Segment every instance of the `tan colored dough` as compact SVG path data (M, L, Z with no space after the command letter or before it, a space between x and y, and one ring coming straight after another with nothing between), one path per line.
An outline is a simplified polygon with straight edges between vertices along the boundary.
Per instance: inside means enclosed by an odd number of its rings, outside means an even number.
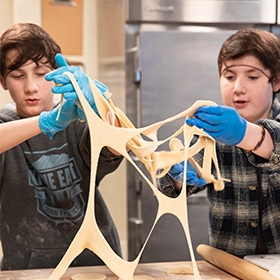
M83 274L76 274L72 276L71 275L71 280L103 280L107 279L106 275L97 273L85 273Z
M199 128L187 126L185 119L191 117L200 106L207 105L216 105L211 101L197 101L188 109L168 119L142 128L135 128L131 122L120 109L116 108L110 99L106 101L90 78L89 81L100 118L91 108L72 74L66 71L65 75L69 77L76 91L86 116L91 138L91 175L88 205L83 223L62 259L47 280L56 280L61 277L75 258L87 247L102 259L112 272L122 279L133 280L133 275L150 236L158 220L165 214L172 214L178 218L181 223L185 233L191 257L195 280L201 280L195 260L189 229L186 193L186 169L184 173L182 190L178 197L173 199L166 196L157 189L156 182L156 177L164 176L175 163L189 160L202 178L208 183L213 182L215 189L221 191L224 187L224 178L221 177L215 149L215 140ZM132 261L127 261L119 257L112 249L100 231L96 221L94 208L96 172L100 151L105 146L112 148L128 160L145 180L152 190L158 202L158 211L153 225L137 257ZM183 118L181 127L171 136L160 141L157 136L157 130L166 123L175 121L179 118ZM127 147L132 150L139 160L144 164L152 179L151 181L136 164L127 151ZM192 157L204 148L203 166L198 165ZM107 119L108 114L115 116L122 127L113 127ZM156 148L169 141L170 151L158 151ZM199 140L190 148L190 142L194 135L199 135ZM184 138L184 145L180 144L177 138L182 133ZM211 169L212 163L215 167L217 176L213 176ZM157 171L163 169L162 173L158 176ZM145 140L142 136L148 137L149 141Z
M192 267L186 265L182 265L182 266L177 267L167 270L166 274L188 274L193 275L194 272Z
M133 278L133 280L154 280L156 279L152 277L147 275L134 275Z
M147 275L133 275L133 280L154 280L156 279L152 277ZM120 277L119 280L122 280Z

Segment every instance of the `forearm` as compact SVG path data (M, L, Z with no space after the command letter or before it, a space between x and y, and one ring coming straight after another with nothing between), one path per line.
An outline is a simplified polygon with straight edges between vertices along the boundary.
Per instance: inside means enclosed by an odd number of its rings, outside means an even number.
M108 149L109 148L103 147L99 156L98 164L97 166L96 185L98 186L102 179L107 175L115 171L119 166L123 159L123 157L112 154L112 152Z
M262 134L260 126L249 122L247 122L247 126L245 135L243 139L237 146L245 150L249 151L254 149L261 138ZM260 156L266 159L270 159L271 153L274 147L274 145L273 141L269 132L265 129L265 134L264 139L260 146L254 151L253 151L255 154Z
M30 138L35 136L41 133L42 132L39 126L38 121L39 116L35 116L37 117L33 117L14 121L0 124L0 153L2 153L16 146Z

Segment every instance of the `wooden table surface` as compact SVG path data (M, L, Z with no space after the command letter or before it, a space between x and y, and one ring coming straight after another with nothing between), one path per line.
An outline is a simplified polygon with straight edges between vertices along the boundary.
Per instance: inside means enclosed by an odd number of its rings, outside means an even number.
M184 265L192 266L190 262L167 262L163 263L140 263L137 267L134 275L148 275L158 280L169 280L174 279L178 280L185 279L190 280L194 279L194 275L168 275L166 272L168 269L178 267ZM47 278L51 273L54 269L34 269L32 270L24 270L2 271L0 273L0 280L29 280L41 278ZM202 279L205 280L210 280L215 278L215 280L233 280L238 278L228 274L205 261L197 261L198 268ZM66 280L71 280L71 276L82 273L98 273L105 274L108 280L118 280L118 277L111 272L106 266L96 266L94 267L70 267L66 272L61 279Z

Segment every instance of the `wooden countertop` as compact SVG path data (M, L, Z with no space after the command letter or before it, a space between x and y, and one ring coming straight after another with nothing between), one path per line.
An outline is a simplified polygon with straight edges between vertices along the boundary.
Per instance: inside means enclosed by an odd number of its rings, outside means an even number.
M178 280L189 279L189 280L194 279L194 275L168 275L166 272L168 269L178 267L183 265L187 265L192 266L190 262L167 262L163 263L140 263L137 267L135 271L135 275L148 275L158 280L169 280L174 279ZM1 280L29 280L41 278L47 278L51 273L54 269L34 269L32 270L24 270L2 271L0 272L0 276ZM239 279L219 269L205 261L197 261L198 268L202 279L209 280L212 278L223 280L233 280ZM84 273L101 273L106 275L108 280L118 280L118 277L114 274L105 266L97 266L93 267L70 267L66 272L61 279L66 280L71 280L71 276L75 274Z

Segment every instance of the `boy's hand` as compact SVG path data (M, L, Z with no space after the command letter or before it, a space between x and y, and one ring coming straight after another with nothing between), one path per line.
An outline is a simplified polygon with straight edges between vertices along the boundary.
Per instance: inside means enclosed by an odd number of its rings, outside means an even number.
M64 57L60 54L56 54L55 59L56 63L59 68L49 73L45 77L47 81L53 81L58 85L52 88L52 92L56 94L64 94L64 99L74 99L80 110L78 110L79 116L81 119L86 120L79 101L78 102L78 97L72 84L69 77L63 74L64 72L68 72L72 73L76 80L79 86L90 105L94 111L98 114L98 111L96 107L94 99L88 79L87 75L83 72L81 68L77 66L69 66ZM109 91L105 85L95 79L94 81L95 84L104 97L105 97L104 93Z
M202 178L199 178L197 173L194 167L188 162L187 165L186 181L187 185L195 186L200 187L206 185L206 181ZM184 163L185 162L182 162L178 164L174 164L169 171L169 173L173 180L182 182L183 181Z
M247 124L245 119L241 117L235 109L231 107L223 106L200 106L197 110L193 117L186 120L187 125L196 126L202 129L211 136L215 139L226 144L235 146L243 140L246 130Z
M58 132L63 130L66 129L69 124L74 121L78 119L79 117L77 110L77 106L74 101L70 99L71 100L65 100L63 103L60 114L58 120L57 117L58 113L60 106L61 105L59 105L50 111L44 111L40 114L39 119L39 125L43 133L47 135L52 139L54 135Z

